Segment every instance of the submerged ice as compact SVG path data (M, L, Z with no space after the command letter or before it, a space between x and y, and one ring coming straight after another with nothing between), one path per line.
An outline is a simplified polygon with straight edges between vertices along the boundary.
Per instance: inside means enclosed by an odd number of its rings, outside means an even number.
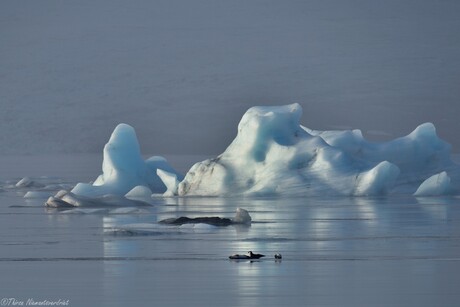
M99 176L93 184L78 184L71 192L77 196L98 197L108 194L145 199L149 197L148 193L162 193L166 196L229 196L238 195L251 196L280 195L311 196L318 195L361 196L389 194L413 194L417 196L443 195L457 193L460 180L459 166L451 161L449 144L438 138L434 125L430 123L421 124L409 135L386 142L376 143L367 141L359 130L331 131L319 131L306 128L300 124L302 109L299 104L249 108L239 123L237 136L224 152L215 158L196 163L183 178L162 157L154 157L144 161L141 156L138 142L133 128L124 124L117 126L104 150L103 174Z

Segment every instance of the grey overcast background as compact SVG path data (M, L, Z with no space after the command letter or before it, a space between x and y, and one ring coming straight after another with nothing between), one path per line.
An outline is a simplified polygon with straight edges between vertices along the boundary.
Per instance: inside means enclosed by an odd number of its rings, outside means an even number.
M431 121L436 125L439 135L453 145L456 152L460 151L459 127L460 99L460 0L436 0L320 0L284 1L219 0L71 1L0 1L0 154L28 154L100 152L117 123L124 122L135 126L144 154L216 154L223 151L236 134L238 122L245 110L254 105L272 105L298 102L304 107L303 124L314 129L360 128L370 140L384 140L407 134L422 122Z

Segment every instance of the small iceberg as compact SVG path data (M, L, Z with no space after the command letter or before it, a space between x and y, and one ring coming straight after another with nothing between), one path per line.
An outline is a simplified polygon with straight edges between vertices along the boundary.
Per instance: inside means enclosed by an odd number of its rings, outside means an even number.
M449 176L448 176L446 172L442 172L432 176L427 179L422 183L414 194L414 196L435 196L446 195L450 193L452 189L451 186L451 180Z
M77 195L71 192L65 190L61 190L54 196L49 197L45 203L45 207L58 208L87 207L128 207L147 206L151 206L150 202L145 201L136 199L129 199L122 196L114 195L103 195L99 197L90 197Z
M108 142L104 148L102 169L103 173L95 180L93 184L79 183L70 191L75 195L89 197L98 197L109 194L114 195L123 196L130 192L134 187L141 186L148 187L152 193L164 193L166 190L166 186L157 174L157 170L161 169L169 173L174 174L181 179L181 175L174 170L163 157L157 156L144 160L141 155L140 148L134 128L126 124L119 124L113 132Z
M33 180L29 177L24 177L15 184L15 187L18 188L27 188L34 187L39 188L44 187L44 185L38 182Z

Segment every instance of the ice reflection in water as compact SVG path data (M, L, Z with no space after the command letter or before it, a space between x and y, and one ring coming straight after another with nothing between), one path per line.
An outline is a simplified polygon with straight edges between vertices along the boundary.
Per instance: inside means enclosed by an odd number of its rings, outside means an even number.
M460 207L458 198L300 198L270 199L224 198L157 199L154 205L142 214L63 214L55 210L50 211L29 201L26 207L1 207L0 223L2 227L1 244L2 257L16 259L29 258L26 262L0 262L4 272L15 271L9 275L6 285L18 284L19 280L27 288L37 287L30 274L45 267L42 262L51 263L67 274L67 279L76 281L78 272L93 272L86 277L93 281L91 287L81 286L87 297L93 297L104 306L117 306L140 305L148 300L162 306L204 305L235 306L329 305L350 306L395 305L442 306L454 306L459 299L460 275ZM250 227L232 226L203 231L176 227L174 231L163 231L156 221L169 217L190 216L211 216L232 217L237 207L246 208L250 213L254 222ZM107 229L132 223L149 223L158 227L158 232L151 235L116 235L104 233ZM53 286L36 288L42 293L52 295L55 291L69 293L63 282L58 282L55 274L42 274L40 284ZM245 253L250 250L266 254L268 258L255 262L231 262L227 257L234 253ZM24 205L24 201L5 191L1 195L4 204ZM276 262L272 255L279 252L284 256L282 262ZM76 306L81 299L76 294L73 298ZM18 292L7 286L6 291ZM20 218L22 225L15 224Z

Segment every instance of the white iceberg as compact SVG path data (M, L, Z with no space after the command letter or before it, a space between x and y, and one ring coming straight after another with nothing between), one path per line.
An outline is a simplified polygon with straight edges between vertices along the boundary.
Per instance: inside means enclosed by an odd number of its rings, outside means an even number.
M103 172L92 185L80 183L71 191L75 196L95 198L110 194L130 198L150 199L149 194L168 196L260 196L273 195L306 196L330 195L341 196L367 196L389 194L424 195L454 193L458 192L460 177L459 166L451 161L449 144L438 138L434 125L430 123L421 124L409 135L381 143L373 143L366 140L360 130L330 131L316 131L300 125L302 109L298 103L284 106L250 108L244 115L239 123L237 136L224 152L216 158L196 163L183 178L161 157L153 157L144 161L141 155L139 145L133 128L125 124L118 124L104 150ZM59 197L49 200L49 206L61 205ZM435 180L429 177L440 174Z
M445 171L438 174L433 175L422 183L414 194L416 196L436 196L449 194L451 190L451 180Z
M116 207L120 208L127 207L142 207L151 206L151 199L127 198L126 197L112 194L97 196L88 197L88 196L77 195L71 192L64 190L62 190L57 192L54 196L49 197L45 203L45 206L53 208L69 208L80 207L84 208L89 207L95 208L96 207Z
M95 180L93 184L79 183L72 189L72 193L79 196L96 197L109 194L122 196L137 186L143 186L148 187L153 193L162 193L166 191L166 187L156 173L157 169L161 169L180 177L180 176L167 162L163 157L153 157L144 161L141 155L140 148L134 129L130 126L126 124L119 124L113 132L108 142L104 148L104 153L102 169L103 173Z
M37 188L42 188L44 185L34 180L29 177L24 177L15 184L15 187L18 188L28 188L32 187Z
M29 177L25 177L23 178L16 183L15 186L20 188L25 187L29 187L33 185L34 184L34 180L33 182Z
M232 220L234 223L239 224L244 224L249 225L250 223L251 225L252 219L247 210L238 207L236 211L235 216Z
M425 179L434 174L447 170L455 174L458 182L459 167L450 160L450 145L438 138L434 126L430 123L422 124L407 136L383 143L373 143L365 140L359 130L347 131L316 131L301 126L299 121L303 111L299 103L279 107L253 107L245 113L238 126L238 134L226 150L216 158L197 163L191 168L177 188L177 195L184 196L265 195L295 195L299 196L326 195L360 196L367 195L379 195L389 193L412 194Z

